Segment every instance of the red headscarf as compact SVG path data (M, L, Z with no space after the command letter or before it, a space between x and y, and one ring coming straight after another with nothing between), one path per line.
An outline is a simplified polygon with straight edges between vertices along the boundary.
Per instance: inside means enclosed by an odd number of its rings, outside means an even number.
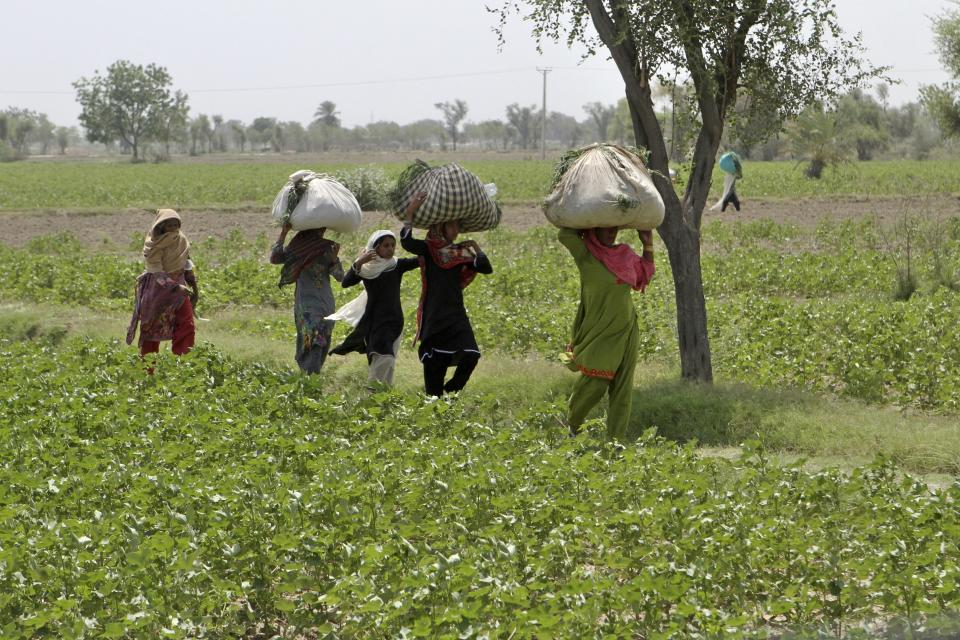
M430 254L436 265L444 269L450 269L463 264L472 264L476 257L470 249L460 244L455 244L448 241L441 231L442 224L430 228L425 240ZM463 270L461 274L461 288L464 288L470 284L477 274L471 270Z
M602 263L617 279L617 283L627 284L634 290L644 291L655 272L655 265L653 261L637 255L628 244L619 244L609 247L601 243L597 238L593 229L584 231L583 238L585 245L592 255Z

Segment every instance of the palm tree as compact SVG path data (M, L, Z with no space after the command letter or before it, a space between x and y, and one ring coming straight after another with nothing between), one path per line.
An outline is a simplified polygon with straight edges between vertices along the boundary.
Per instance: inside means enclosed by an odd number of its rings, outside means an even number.
M850 146L843 138L839 130L836 111L826 109L821 105L812 105L806 109L792 122L787 126L786 131L792 154L801 163L806 162L805 175L812 179L819 179L827 166L839 164L847 160L850 154Z
M319 120L329 127L338 128L340 125L339 113L336 109L336 104L333 102L328 100L321 102L314 114L315 120Z
M222 128L224 122L223 115L212 115L213 124L212 137L215 150L221 152L226 151L226 145Z

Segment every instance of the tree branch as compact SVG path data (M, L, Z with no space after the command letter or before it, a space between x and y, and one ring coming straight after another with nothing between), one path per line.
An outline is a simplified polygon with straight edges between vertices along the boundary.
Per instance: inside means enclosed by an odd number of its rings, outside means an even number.
M703 51L703 41L696 29L695 22L695 10L688 0L673 0L678 25L683 40L682 44L688 67L695 90L704 128L713 131L722 132L722 122L715 97L711 90L711 85L705 57Z
M746 55L746 39L750 30L758 24L761 16L766 8L765 0L753 0L742 15L740 23L734 31L732 40L721 52L716 78L717 90L716 101L719 106L720 117L725 120L727 112L731 105L735 105L738 90L740 86L741 69Z
M743 17L734 34L733 40L722 50L711 75L704 52L704 43L696 27L695 9L689 0L673 0L678 22L683 38L683 46L701 114L702 125L695 144L692 172L684 196L684 208L688 211L693 225L699 229L712 178L712 172L723 131L723 124L730 105L735 103L742 63L745 55L747 34L756 23L763 10L763 2L755 0Z
M584 0L600 38L610 52L625 83L625 93L631 109L631 117L638 144L646 148L650 152L649 165L655 172L652 177L664 201L672 200L676 204L680 204L669 178L669 160L663 134L654 110L649 79L638 55L638 51L627 24L616 22L607 11L602 0ZM630 19L624 8L624 0L618 0L617 5L623 10L616 13L621 21Z

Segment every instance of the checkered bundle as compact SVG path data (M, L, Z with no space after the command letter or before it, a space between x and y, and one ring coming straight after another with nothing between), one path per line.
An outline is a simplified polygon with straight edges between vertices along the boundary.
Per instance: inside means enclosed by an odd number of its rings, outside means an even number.
M498 204L491 199L478 177L455 163L433 168L422 160L418 160L400 175L396 189L390 195L395 214L398 219L405 222L405 212L416 193L423 191L427 193L426 198L415 215L413 221L415 227L425 229L442 222L459 220L461 231L473 232L493 229L499 225L502 213Z

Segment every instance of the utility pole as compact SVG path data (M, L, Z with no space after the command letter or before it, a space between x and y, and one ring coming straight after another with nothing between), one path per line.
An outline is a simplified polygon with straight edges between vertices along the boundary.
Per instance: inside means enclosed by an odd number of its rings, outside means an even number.
M541 139L541 160L545 160L546 144L546 121L547 117L546 104L546 76L552 69L548 67L543 68L537 67L538 72L542 73L542 106Z

